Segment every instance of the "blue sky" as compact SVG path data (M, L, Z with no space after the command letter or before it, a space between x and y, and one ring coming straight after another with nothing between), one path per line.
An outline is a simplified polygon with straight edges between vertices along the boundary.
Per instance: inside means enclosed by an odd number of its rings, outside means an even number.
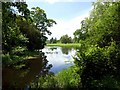
M92 2L56 2L59 0L45 0L44 2L40 1L28 2L27 0L28 8L31 9L33 7L39 7L45 11L47 15L47 17L56 21L57 23L57 25L52 26L54 27L48 28L51 30L52 34L51 36L48 36L50 40L51 37L56 37L58 39L63 35L67 34L72 37L73 37L73 33L76 29L80 28L80 23L85 17L89 16L89 13L92 8Z

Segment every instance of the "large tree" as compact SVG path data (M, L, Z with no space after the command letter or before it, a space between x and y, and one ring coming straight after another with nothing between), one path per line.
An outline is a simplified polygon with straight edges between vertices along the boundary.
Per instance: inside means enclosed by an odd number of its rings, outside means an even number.
M15 48L24 47L25 47L29 50L35 50L42 49L46 43L45 43L47 38L46 35L47 32L50 36L51 32L48 29L48 27L50 27L55 23L56 25L56 22L54 20L50 19L48 19L44 10L40 9L39 7L33 8L31 12L29 10L27 7L27 4L24 2L3 2L2 5L2 17L3 15L2 22L2 39L3 53L12 53Z
M81 77L82 86L85 88L96 87L107 87L107 85L109 85L109 81L105 81L105 78L109 77L109 79L113 80L113 78L117 80L117 78L120 78L120 56L120 17L120 2L113 3L111 2L95 2L97 3L93 3L94 8L91 13L89 17L85 19L86 24L82 25L80 31L85 25L86 36L88 36L84 39L80 38L80 41L81 45L77 54L77 58L75 58L75 62L76 64L80 69L79 73ZM77 35L81 35L80 36L84 35L84 33L81 33ZM110 86L111 87L115 87L116 83L115 85ZM115 83L114 81L113 83Z
M52 27L54 23L55 24L57 23L52 19L48 19L46 14L44 10L38 7L34 8L36 7L33 7L30 15L32 19L34 27L36 30L34 30L34 33L29 34L28 38L29 37L30 37L29 40L29 42L27 46L29 47L27 48L31 50L38 49L42 49L46 43L47 38L46 35L46 34L51 35L51 33L48 29L48 27Z
M27 20L29 18L30 12L27 8L27 4L23 2L24 3L18 2L14 2L16 3L10 2L2 2L2 47L3 53L11 52L13 48L15 48L19 46L21 47L27 42L27 38L23 35L19 29L19 28L16 22L17 17L17 13L22 13L18 16L20 16L26 19ZM16 8L17 8L17 10L13 9Z
M39 31L42 31L40 32L44 35L46 35L46 33L50 35L51 35L51 33L48 29L48 27L54 26L52 25L57 23L52 19L48 19L46 14L44 10L38 7L33 7L31 13L31 17L36 27Z

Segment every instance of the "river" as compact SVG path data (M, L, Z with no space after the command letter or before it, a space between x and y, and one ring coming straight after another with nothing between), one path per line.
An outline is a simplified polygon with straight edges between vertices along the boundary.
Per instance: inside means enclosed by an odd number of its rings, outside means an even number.
M43 74L48 72L52 72L56 74L62 70L73 65L74 65L73 61L73 56L75 55L76 51L76 50L72 48L61 47L55 46L51 46L53 47L46 46L43 50L42 48L43 56L40 56L36 57L26 60L22 61L24 62L19 62L14 66L7 67L2 69L2 81L3 87L19 87L17 88L21 87L24 88L30 84L30 82L36 81L37 78ZM20 68L18 68L18 66L23 66ZM52 67L51 69L51 65L52 63Z
M74 62L73 57L75 56L76 50L74 48L70 48L55 46L50 47L52 46L46 46L42 51L44 52L47 57L47 59L49 62L48 63L53 65L53 66L50 70L50 71L55 73L55 74L68 67L74 65L74 64L73 60Z

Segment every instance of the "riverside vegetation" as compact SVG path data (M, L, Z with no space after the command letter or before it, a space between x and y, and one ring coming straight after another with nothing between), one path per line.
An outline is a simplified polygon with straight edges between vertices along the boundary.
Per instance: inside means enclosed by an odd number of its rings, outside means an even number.
M103 88L116 89L120 89L120 16L120 2L105 2L99 1L92 4L94 8L93 8L89 16L90 17L85 18L81 23L81 28L76 30L74 33L74 43L79 43L79 44L76 56L74 57L74 61L75 65L66 69L55 75L53 73L49 72L43 74L44 70L46 70L45 63L44 67L45 67L40 77L35 78L38 80L34 81L33 81L29 84L29 88L67 88L65 89L74 88L82 88L87 89L94 88L98 89ZM46 60L44 54L39 53L39 50L43 48L46 43L45 41L47 40L46 33L50 34L50 32L47 28L52 26L52 25L57 22L51 19L47 19L46 15L44 11L38 7L31 9L34 11L29 11L26 3L18 3L8 2L6 3L2 3L3 8L2 6L3 11L2 13L3 19L2 23L3 23L2 27L3 27L2 35L3 41L2 40L3 52L3 66L6 67L10 64L20 60L25 60L22 57L27 55L23 51L30 52L34 52L36 51L37 53L42 55L43 59L43 61ZM17 8L19 13L22 13L19 15L17 14L12 7L16 7ZM14 64L10 66L12 67L17 65L15 64ZM32 55L30 53L28 57ZM11 85L10 88L14 88Z

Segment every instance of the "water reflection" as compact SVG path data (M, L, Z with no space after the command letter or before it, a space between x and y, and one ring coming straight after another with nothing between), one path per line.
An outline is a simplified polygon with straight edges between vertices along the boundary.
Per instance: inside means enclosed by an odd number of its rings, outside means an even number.
M57 49L57 47L51 47L48 49L52 50L52 51Z
M74 65L73 60L73 56L74 56L76 52L77 51L72 48L58 47L45 47L42 51L44 52L40 52L40 55L35 57L35 58L28 59L21 62L19 62L13 65L11 65L8 67L3 68L2 71L2 77L3 75L2 80L3 78L2 83L3 88L24 88L28 86L32 82L37 82L38 78L42 76L43 75L48 74L50 72L54 72L55 74L67 67Z
M61 49L63 54L69 55L68 54L72 49L73 48L62 47Z
M47 63L50 63L54 66L49 70L51 71L55 73L55 74L64 69L65 68L69 67L70 66L74 65L73 60L74 62L73 56L75 55L76 51L75 49L71 48L62 47L54 46L49 47L51 46L47 47L46 47L41 51L45 52L46 57L47 55L47 59L49 62Z
M12 65L8 67L2 69L2 87L5 88L24 88L29 85L29 83L34 81L38 79L36 78L39 77L39 76L47 74L49 71L49 70L52 66L50 63L48 66L48 62L45 55L43 55L45 54L41 52L40 55L34 58L28 59L21 62L19 62L14 65Z

